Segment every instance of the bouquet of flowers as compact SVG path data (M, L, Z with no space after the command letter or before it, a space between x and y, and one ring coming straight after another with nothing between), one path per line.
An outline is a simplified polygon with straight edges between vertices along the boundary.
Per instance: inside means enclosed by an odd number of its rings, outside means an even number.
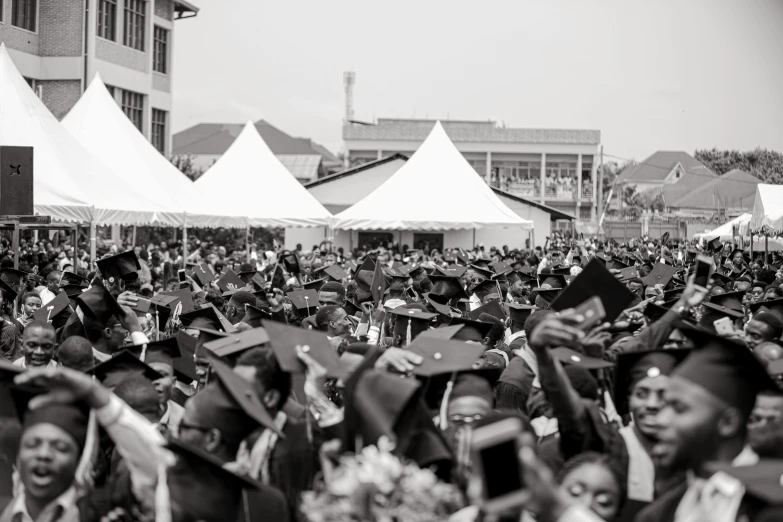
M359 454L341 456L338 466L325 472L323 484L315 491L304 492L302 499L301 510L308 522L366 521L371 522L434 522L447 520L451 514L463 507L463 499L459 490L454 486L440 481L431 470L421 469L415 464L404 462L392 454L393 446L387 439L381 439L376 446L365 447Z

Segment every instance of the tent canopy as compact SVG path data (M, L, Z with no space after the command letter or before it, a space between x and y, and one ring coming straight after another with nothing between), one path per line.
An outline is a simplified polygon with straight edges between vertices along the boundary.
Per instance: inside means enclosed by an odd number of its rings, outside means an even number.
M142 187L147 198L159 208L169 210L158 212L161 224L199 226L230 226L228 222L224 223L216 216L209 215L210 206L206 198L194 184L153 146L127 117L112 97L98 74L77 103L61 123L96 157L103 162L112 164L115 171L137 187Z
M96 224L151 224L157 220L155 206L108 167L93 156L61 125L36 95L16 68L4 44L0 45L0 144L11 146L33 146L34 174L34 212L65 221L92 222Z
M723 241L731 240L734 236L733 228L736 226L740 229L738 231L740 236L746 236L748 233L748 225L751 219L752 213L745 213L708 232L695 234L694 237L698 239L703 239L707 241L717 238L721 239Z
M248 122L236 140L211 168L195 182L203 194L208 194L211 202L210 211L221 216L233 216L244 225L264 227L304 227L328 225L332 216L294 177L280 162L266 144L252 123Z
M451 142L441 124L437 122L427 138L407 162L393 175L375 190L354 205L335 216L334 228L368 230L374 229L391 230L437 230L476 229L494 227L513 227L532 228L533 222L520 217L500 200Z
M756 195L752 215L749 226L752 231L756 231L766 226L776 231L783 231L783 186L779 185L761 184L756 185Z

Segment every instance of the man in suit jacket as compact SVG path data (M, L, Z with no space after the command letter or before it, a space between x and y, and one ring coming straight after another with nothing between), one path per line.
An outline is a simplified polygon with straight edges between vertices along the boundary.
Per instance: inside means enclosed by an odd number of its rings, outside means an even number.
M636 518L636 522L653 522L709 520L713 522L735 522L745 510L743 499L745 489L739 481L724 473L711 474L706 466L708 462L730 463L735 466L756 464L758 457L746 444L748 422L758 391L775 389L775 384L754 354L744 345L703 331L684 327L682 332L692 339L696 347L673 372L666 394L666 404L660 418L664 427L652 452L657 467L672 470L685 469L688 473L687 483L664 494L640 512Z

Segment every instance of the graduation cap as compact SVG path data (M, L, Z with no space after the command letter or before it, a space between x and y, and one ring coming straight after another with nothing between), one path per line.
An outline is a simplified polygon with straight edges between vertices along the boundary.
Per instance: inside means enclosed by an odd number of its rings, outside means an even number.
M231 442L239 442L260 426L281 434L274 421L254 391L251 383L233 372L232 368L215 357L209 357L215 379L191 399L197 402L199 411L204 412L204 417L211 427L217 428Z
M565 289L559 288L533 288L532 293L536 298L540 297L545 304L550 307L557 298Z
M494 317L502 321L505 321L506 317L505 311L502 305L496 301L491 301L479 307L469 313L468 317L473 320L478 320L482 313L485 313Z
M563 266L553 267L549 269L551 270L550 275L561 276L569 276L571 272L571 267L567 265Z
M306 373L306 367L296 354L296 346L301 347L302 351L308 354L326 369L328 377L337 378L344 378L344 369L341 365L336 351L331 345L327 336L321 332L292 327L282 323L264 320L262 323L269 337L269 341L281 367L285 371L294 374L302 374Z
M459 330L453 338L454 340L469 341L474 341L481 343L486 338L490 331L495 325L492 323L469 319L462 317L453 317L450 322L450 325L461 325L464 327Z
M484 280L472 287L472 293L474 293L481 301L488 296L495 294L499 299L502 298L501 292L496 281L488 280Z
M6 281L0 280L0 290L2 290L3 296L6 302L14 301L18 295L18 292L11 286L13 285L16 289L18 286L12 283L12 284L7 283Z
M111 284L120 279L127 281L135 281L138 277L138 272L141 268L138 258L133 249L125 252L98 260L97 265L103 278Z
M550 305L553 310L560 311L578 306L591 297L598 296L601 300L606 313L605 321L611 323L624 311L634 298L633 294L619 281L598 261L594 259L589 262L582 272L573 279L571 283Z
M621 415L629 414L629 397L634 386L644 378L656 378L660 376L669 376L691 351L690 349L647 349L643 351L623 352L617 355L615 374L614 401L617 412Z
M731 278L717 271L712 273L710 277L713 282L719 283L723 285L730 285L733 281Z
M393 339L403 339L408 344L424 331L427 331L433 319L437 317L437 314L429 313L413 308L399 307L389 311L389 313L395 316L395 321L393 333Z
M425 337L420 337L407 347L408 351L415 353L422 357L422 363L413 369L413 373L418 376L429 377L441 374L450 374L454 372L464 371L473 369L484 352L485 347L480 344L475 344Z
M181 356L173 360L175 374L178 379L187 383L197 380L197 375L195 363L195 356L197 339L184 331L181 330L177 333L176 338Z
M769 375L760 359L743 344L701 329L684 327L679 330L692 340L696 347L673 372L672 376L688 381L704 389L730 406L738 408L747 419L754 406L757 394L762 391L777 391L776 383Z
M238 272L237 273L238 276L248 275L255 274L257 273L257 269L252 264L248 263L244 263L242 264L241 264Z
M451 276L461 278L465 274L468 269L467 267L454 264L444 268L439 268L439 269L443 275Z
M763 310L764 310L777 316L783 321L783 298L776 299L767 301L761 301L754 303L750 304L749 308L753 314L755 314Z
M550 273L548 274L541 273L541 285L548 285L553 288L557 288L564 289L567 285L567 281L565 275L555 274Z
M429 277L433 284L430 294L439 295L450 300L456 298L469 298L469 297L463 288L458 277L432 274Z
M48 322L52 324L56 329L61 327L66 323L72 312L70 305L70 300L64 291L60 291L55 298L34 312L32 316L34 320L39 321Z
M704 307L736 318L742 317L744 316L742 300L746 292L742 291L738 291L734 292L729 292L722 294L717 294L710 297L710 301L702 303Z
M589 356L566 347L560 347L549 350L550 355L553 359L557 360L563 364L568 364L578 366L587 370L592 370L605 369L614 366L614 364L603 359Z
M436 312L447 317L451 317L451 308L449 305L449 299L445 297L434 294L428 293L423 295L426 302L429 307Z
M204 327L223 332L230 333L234 331L233 325L230 324L214 306L211 305L206 307L181 314L179 318L183 326L187 328Z
M679 270L679 269L669 265L660 263L656 263L651 272L644 278L643 282L645 286L654 286L659 284L664 286L668 285L671 280Z
M161 378L164 376L155 370L135 356L126 348L111 358L95 366L87 372L93 375L107 388L111 390L119 384L130 377L141 376L153 381Z
M198 282L200 286L204 287L210 282L214 281L215 277L212 271L207 263L200 263L193 268L192 273L192 277Z
M74 300L76 296L80 295L86 288L79 285L70 284L61 286L61 291L65 292L69 299ZM2 285L2 282L0 282L0 285Z
M665 315L671 309L668 307L668 303L665 302L661 305L653 303L648 303L645 307L644 311L644 315L652 322L656 321Z
M511 303L507 305L511 322L520 327L523 327L528 317L537 309L534 306Z
M256 347L261 346L269 342L269 336L264 328L254 328L252 329L211 340L203 344L203 347L210 351L215 356L221 358L230 358L235 357L247 350Z
M443 256L444 261L445 261L449 263L453 263L456 259L456 257L453 253L449 252L445 252Z
M346 299L343 303L343 308L348 316L354 316L358 313L363 312L360 306L352 301Z
M247 324L254 328L261 327L261 319L271 319L272 315L272 311L268 308L262 308L249 304L245 304L245 314L242 320L242 322Z
M299 316L304 317L308 317L316 313L319 305L318 294L315 290L305 290L301 291L297 291L289 292L285 295L290 299L292 305L296 310Z
M707 249L712 252L721 252L723 248L720 238L714 238L707 243Z
M419 334L418 338L427 339L433 339L450 340L465 326L460 324L441 326L436 328L424 331Z
M221 276L216 283L219 289L223 292L230 291L229 285L233 285L237 289L243 288L247 284L232 270L228 268Z
M504 261L500 261L492 264L490 266L495 273L496 277L497 276L503 275L513 270L510 264Z
M165 364L174 368L174 360L182 356L179 346L179 341L177 336L171 336L159 340L137 345L129 346L125 348L147 365L157 363Z
M29 425L41 423L53 424L70 435L76 441L78 446L84 448L87 438L90 408L82 401L68 404L60 403L49 403L33 409L29 407L31 401L34 397L45 394L50 391L40 386L28 385L14 385L8 387L5 391L19 420L24 425Z
M181 313L187 313L194 310L195 306L192 293L189 289L179 289L170 291L162 292L150 299L154 304L162 306L169 306L172 310L180 304L181 304ZM161 303L159 304L156 300L159 296L162 301L168 301L168 304ZM169 301L165 297L173 297L177 299L176 301Z
M342 268L338 265L333 264L325 267L320 268L316 270L316 273L319 273L319 278L321 273L325 274L328 278L329 281L336 281L340 282L350 275Z
M13 268L4 268L0 270L0 280L4 281L10 285L14 288L18 288L22 281L30 274L24 271Z
M205 327L196 326L190 328L198 331L198 335L195 339L194 354L194 358L206 358L209 353L204 347L205 344L213 340L231 335L228 333Z
M475 273L482 277L486 279L491 279L494 274L489 268L480 266L474 264L469 266Z
M286 271L294 275L298 274L301 272L299 264L299 259L295 252L293 252L286 250L281 253L279 261L284 266Z
M312 290L319 293L321 287L327 282L327 278L322 278L304 283L303 283L302 287L306 290Z
M89 280L86 278L78 275L78 274L70 272L62 272L59 284L62 287L69 285L77 285L81 287L85 287L89 286Z
M357 272L362 270L372 272L375 268L375 261L369 254L363 258L362 264L358 267Z
M630 267L630 265L624 262L618 258L613 258L611 261L611 266L608 268L612 269L619 270Z
M212 454L196 446L187 443L178 438L170 437L166 446L177 458L177 463L166 471L169 476L175 478L179 476L186 477L186 484L191 482L195 476L200 480L206 480L211 487L209 491L214 491L213 488L220 488L226 493L232 494L239 500L242 490L246 489L253 490L260 490L264 487L258 482L247 476L238 474L224 467L226 463ZM224 506L209 505L211 509L225 510Z
M91 287L74 298L82 311L95 319L102 325L106 325L113 315L121 316L124 312L115 299L100 281L95 281Z

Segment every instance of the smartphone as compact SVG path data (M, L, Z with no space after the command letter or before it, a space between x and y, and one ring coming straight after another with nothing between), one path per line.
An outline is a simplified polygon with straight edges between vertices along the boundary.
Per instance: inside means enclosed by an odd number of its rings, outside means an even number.
M734 329L733 324L731 318L727 317L722 317L722 318L715 320L713 324L718 335L727 335L733 333Z
M521 504L525 499L521 465L518 457L520 436L523 428L521 420L517 418L506 418L490 424L478 427L472 432L471 448L472 462L475 475L481 483L480 506L485 513L499 513Z
M151 301L143 297L136 295L137 299L138 299L136 304L133 308L134 311L141 313L149 313L151 306Z
M638 277L638 269L634 266L623 268L624 269L619 269L619 272L623 281L626 281L630 279Z
M601 300L599 297L596 296L591 298L574 308L575 313L584 317L584 320L580 323L578 327L585 332L600 324L606 316L605 309Z
M406 288L405 292L408 297L412 299L417 299L418 297L417 293L416 292L412 287L407 287L409 288Z
M712 260L710 257L701 254L696 257L694 284L705 292L714 267Z
M186 272L184 269L180 269L179 271L178 269L178 279L180 283L185 282L186 282Z

